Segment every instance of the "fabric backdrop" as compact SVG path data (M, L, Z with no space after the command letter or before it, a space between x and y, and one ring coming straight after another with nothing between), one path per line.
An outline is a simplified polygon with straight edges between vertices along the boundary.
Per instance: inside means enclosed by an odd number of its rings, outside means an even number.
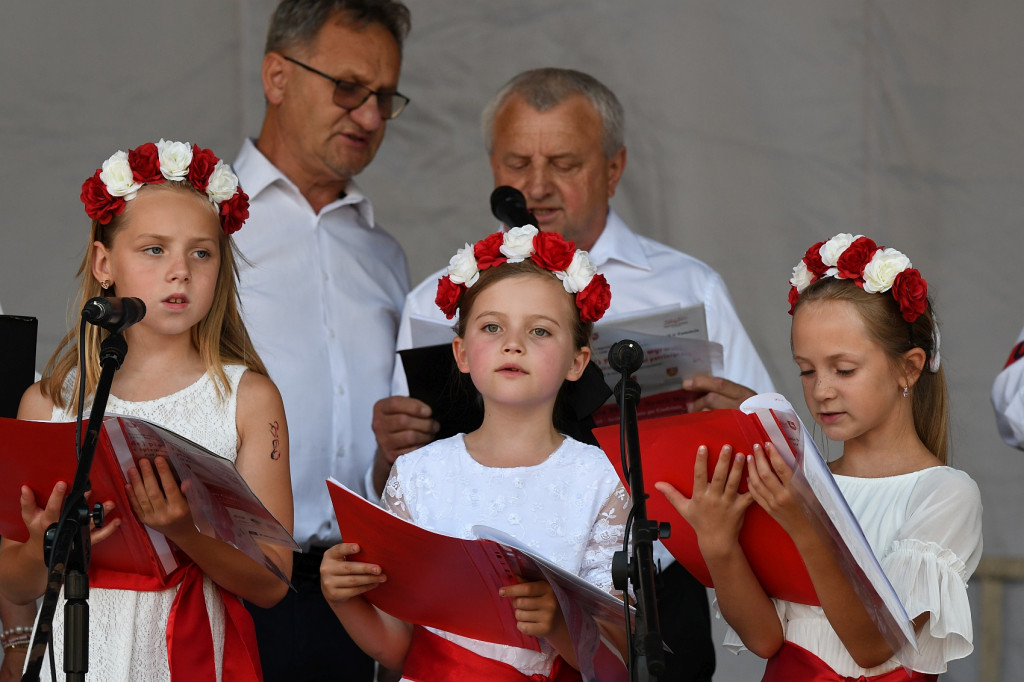
M628 165L612 205L636 230L703 259L723 274L749 331L781 391L802 406L797 370L790 359L786 299L790 269L809 244L839 232L863 233L906 252L929 281L943 323L942 354L953 398L954 462L978 480L985 505L985 545L987 554L1024 555L1020 494L1024 455L1001 444L987 393L1024 321L1021 228L1024 143L1023 4L1009 0L775 0L516 1L408 0L414 18L400 88L413 102L391 125L375 163L359 178L383 222L409 252L414 283L443 265L456 248L496 227L489 213L490 174L479 133L479 112L493 91L522 69L551 65L579 68L596 76L618 93L626 109ZM0 11L0 208L4 214L0 252L0 297L6 313L38 316L40 369L76 311L74 275L84 249L88 223L78 199L80 185L108 155L160 137L193 141L232 160L244 136L256 136L264 112L258 65L273 0L178 0L173 3L92 2L5 2ZM750 679L763 665L750 654L734 657L719 649L719 680ZM1024 639L1024 593L1015 587L1007 596L1007 642ZM977 659L955 664L946 680L976 680ZM1006 647L1004 671L1024 668L1024 650Z

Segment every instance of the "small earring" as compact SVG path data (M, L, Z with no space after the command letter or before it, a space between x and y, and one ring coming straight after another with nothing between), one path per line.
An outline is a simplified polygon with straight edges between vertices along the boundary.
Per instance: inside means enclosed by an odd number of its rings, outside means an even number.
M111 284L110 280L105 279L100 282L101 289L105 290L109 289L112 283Z
M909 384L903 388L902 393L903 398L905 398L909 397Z

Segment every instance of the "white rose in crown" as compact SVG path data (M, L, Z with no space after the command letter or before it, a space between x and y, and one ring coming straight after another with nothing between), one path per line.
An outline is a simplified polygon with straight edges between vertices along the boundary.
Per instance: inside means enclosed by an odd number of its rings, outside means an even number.
M590 283L597 271L586 251L577 250L568 268L563 272L555 272L556 276L561 280L566 291L573 294L578 293L587 287Z
M455 284L466 284L467 288L473 286L479 278L479 272L474 254L473 246L468 243L449 259L448 272L451 282Z
M864 269L864 290L873 293L879 293L887 291L891 288L896 277L905 270L913 267L908 257L898 250L891 248L885 248L876 252Z
M142 184L136 182L129 164L127 152L119 151L103 162L99 178L105 185L111 196L118 197L123 197L127 200L134 199Z
M157 144L161 174L167 179L173 181L181 181L186 179L188 171L192 158L192 145L188 143L160 140Z
M237 176L233 173L228 165L219 160L216 165L209 179L206 192L210 199L218 204L231 198L235 194L238 184Z
M848 233L841 233L826 241L819 250L823 264L831 268L826 274L830 276L835 276L837 272L836 268L839 258L842 254L860 235L854 236Z
M533 238L540 231L534 226L528 225L513 228L506 232L503 238L503 244L499 249L502 254L506 256L508 262L513 263L522 261L529 257L533 252Z
M813 276L802 259L794 268L792 276L789 282L792 286L796 287L797 291L801 293L813 282Z

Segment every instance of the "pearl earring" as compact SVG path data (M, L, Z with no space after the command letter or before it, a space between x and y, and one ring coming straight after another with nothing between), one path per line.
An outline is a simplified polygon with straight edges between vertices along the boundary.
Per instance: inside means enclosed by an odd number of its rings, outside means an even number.
M909 397L909 385L906 385L903 389L902 394L903 398L905 398Z

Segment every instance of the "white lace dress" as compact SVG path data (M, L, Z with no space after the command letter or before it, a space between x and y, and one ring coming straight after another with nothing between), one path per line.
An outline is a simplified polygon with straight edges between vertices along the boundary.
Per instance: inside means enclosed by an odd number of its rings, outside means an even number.
M978 565L982 551L982 506L978 487L966 473L947 467L932 467L908 474L881 478L834 477L859 522L868 541L911 619L927 611L931 615L916 637L919 651L910 661L913 670L924 673L945 673L947 662L971 654L973 631L966 583ZM885 673L900 666L896 658L868 670L857 665L842 644L821 608L773 599L782 622L786 639L817 655L841 675L854 678ZM735 652L743 648L738 635L730 629L724 644Z
M158 592L89 588L89 679L107 682L169 682L170 676L165 635L170 609L178 588L177 586ZM154 400L139 402L123 401L111 395L106 406L106 412L139 417L161 425L233 461L237 455L238 438L235 419L237 388L246 367L228 364L225 368L230 390L222 400L217 394L213 377L208 373L191 385L173 394ZM203 591L212 629L217 679L221 679L225 628L223 603L214 582L203 576ZM63 594L53 622L53 646L58 677L62 680L63 632ZM52 421L74 420L76 407L66 410L54 409ZM41 680L49 680L49 664L45 661Z
M432 531L466 539L474 538L471 529L473 525L486 525L513 535L539 554L606 591L613 592L610 570L613 552L621 548L629 505L628 495L601 449L568 438L543 462L531 467L491 468L479 463L467 452L462 434L430 444L397 459L383 495L383 505L393 513ZM483 642L432 629L435 633L478 654L510 664L526 675L549 674L557 653L542 640L542 652Z

